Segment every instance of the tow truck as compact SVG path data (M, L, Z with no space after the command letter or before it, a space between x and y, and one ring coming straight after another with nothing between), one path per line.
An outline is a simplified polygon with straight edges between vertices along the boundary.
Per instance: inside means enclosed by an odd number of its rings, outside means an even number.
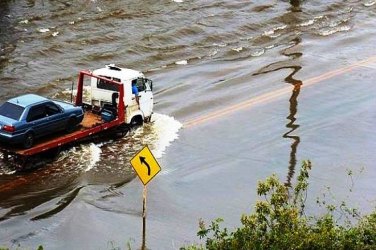
M0 144L0 152L2 155L2 161L22 170L32 168L38 165L45 163L46 156L52 156L56 157L64 146L68 146L90 140L94 137L113 135L120 137L124 136L132 126L141 125L145 122L150 122L152 114L153 104L152 81L148 79L140 72L135 70L118 67L112 64L91 72L86 70L79 72L76 91L72 89L72 96L71 101L77 106L81 106L84 111L84 116L83 120L77 128L71 132L62 132L52 136L44 137L35 143L33 147L25 149L8 145L4 145ZM138 89L138 96L132 93L132 85L136 85ZM89 86L84 85L88 83Z

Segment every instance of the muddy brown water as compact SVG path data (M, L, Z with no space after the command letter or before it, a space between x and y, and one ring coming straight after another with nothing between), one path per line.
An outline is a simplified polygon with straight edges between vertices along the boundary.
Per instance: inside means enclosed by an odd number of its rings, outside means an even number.
M302 160L309 159L313 162L307 211L314 214L321 211L315 205L316 197L326 192L332 202L348 199L350 205L366 213L375 207L376 115L376 70L375 33L376 1L305 1L293 5L286 1L187 1L122 1L80 0L76 1L52 0L2 0L0 6L0 101L28 92L68 98L70 86L80 69L95 69L109 62L141 70L155 81L155 111L154 122L132 132L121 140L86 143L63 152L56 161L36 170L20 173L2 163L0 167L0 246L34 248L42 243L46 249L108 249L118 246L124 249L129 243L133 249L141 248L142 230L142 185L130 167L130 158L147 143L162 165L162 171L148 186L146 246L150 249L177 249L182 245L200 241L196 236L199 217L208 220L221 216L230 229L240 224L240 215L251 210L256 198L255 188L258 180L275 173L286 183L293 183ZM351 179L347 174L350 170L354 173Z

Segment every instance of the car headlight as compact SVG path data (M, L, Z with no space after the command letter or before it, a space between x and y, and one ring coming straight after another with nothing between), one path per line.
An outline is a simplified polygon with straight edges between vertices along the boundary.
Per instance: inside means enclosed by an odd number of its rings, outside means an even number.
M1 131L2 127L0 124L0 129Z

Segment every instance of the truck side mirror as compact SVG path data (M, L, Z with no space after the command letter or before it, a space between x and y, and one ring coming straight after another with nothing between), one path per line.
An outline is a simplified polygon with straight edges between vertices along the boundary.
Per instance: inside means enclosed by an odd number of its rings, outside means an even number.
M153 91L153 84L152 80L148 80L150 86L150 90Z

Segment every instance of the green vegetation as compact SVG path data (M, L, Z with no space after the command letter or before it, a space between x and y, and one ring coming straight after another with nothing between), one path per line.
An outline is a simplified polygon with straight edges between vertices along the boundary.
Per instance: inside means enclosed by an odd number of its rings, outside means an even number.
M307 216L304 212L308 186L309 172L312 164L308 161L304 161L300 170L296 183L293 187L287 187L274 175L258 183L257 193L262 199L256 202L255 209L250 215L242 215L241 220L241 226L232 232L225 228L220 227L221 219L214 220L207 227L201 219L199 226L198 236L205 241L205 245L194 245L181 248L187 250L210 249L274 249L278 250L291 249L376 249L376 209L368 216L360 216L357 210L348 208L345 203L338 205L328 204L324 201L317 200L318 205L325 208L325 213L319 217ZM349 175L353 174L350 170Z

